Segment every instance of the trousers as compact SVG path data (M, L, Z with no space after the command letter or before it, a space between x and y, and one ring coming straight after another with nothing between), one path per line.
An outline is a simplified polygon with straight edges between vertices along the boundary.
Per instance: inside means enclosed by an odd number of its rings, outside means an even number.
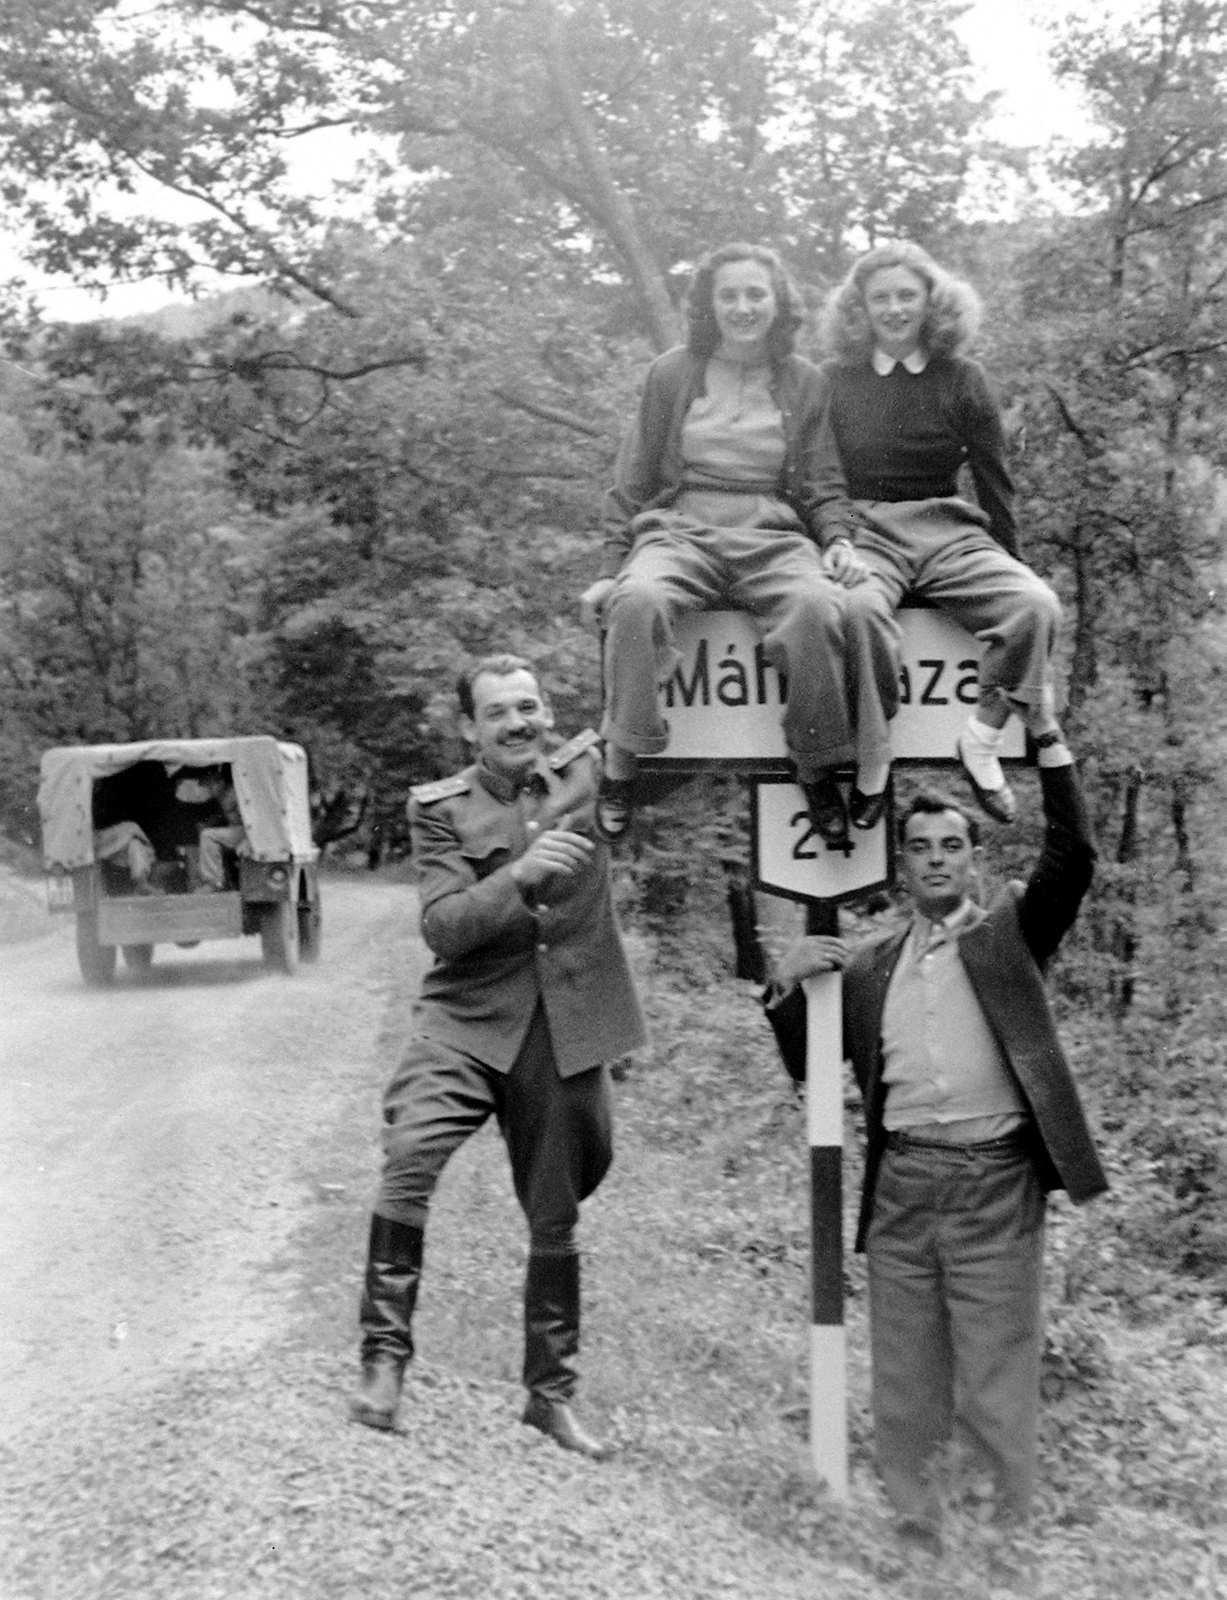
M386 1091L383 1104L384 1167L374 1209L379 1216L424 1229L432 1193L449 1158L493 1114L508 1151L516 1196L528 1222L533 1253L560 1255L575 1253L574 1233L581 1201L596 1190L612 1161L612 1091L607 1068L601 1065L564 1079L557 1072L544 1009L538 1005L518 1055L507 1074L497 1072L453 1046L427 1038L415 1038Z
M940 1508L924 1470L936 1448L953 1437L968 1445L994 1475L1000 1516L1025 1522L1034 1488L1041 1349L1041 1290L1045 1197L1030 1158L1021 1150L957 1146L888 1149L881 1163L867 1243L873 1407L878 1467L889 1499L901 1518L933 1522Z
M725 606L751 612L759 621L767 661L788 680L788 696L782 720L786 743L802 782L811 782L821 769L849 762L856 752L848 689L857 671L846 662L846 591L826 575L818 548L798 526L780 526L793 513L771 497L707 492L684 495L676 508L641 516L634 549L618 576L606 612L604 737L638 756L664 751L669 737L658 704L658 685L667 682L681 659L674 642L674 625L679 614Z
M857 501L863 524L856 536L856 550L870 570L869 580L848 591L849 627L866 634L876 680L898 682L900 634L895 614L905 595L912 594L937 606L978 638L984 647L979 676L981 698L1000 692L1019 707L1054 709L1051 662L1061 624L1061 604L1050 586L1022 562L1007 553L987 532L982 513L965 501L953 498L899 503ZM871 751L889 737L887 725L898 705L897 686L892 694L864 702L859 713L859 737Z

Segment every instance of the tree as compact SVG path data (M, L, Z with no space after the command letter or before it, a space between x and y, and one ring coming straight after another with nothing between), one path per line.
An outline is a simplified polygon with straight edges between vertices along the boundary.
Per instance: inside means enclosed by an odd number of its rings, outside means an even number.
M1157 0L1141 18L1119 24L1070 18L1058 34L1057 69L1085 88L1099 128L1087 145L1063 152L1056 169L1078 203L1078 214L1050 225L1022 257L1012 362L1021 375L1016 398L1028 445L1025 478L1040 546L1069 574L1076 615L1071 694L1088 749L1099 758L1100 800L1110 858L1103 942L1117 960L1117 999L1126 1008L1134 997L1138 952L1154 910L1155 860L1172 848L1176 870L1162 919L1168 948L1188 961L1205 917L1188 911L1206 857L1198 848L1194 801L1214 777L1221 753L1219 603L1224 528L1214 504L1213 466L1223 460L1221 419L1227 398L1227 273L1223 268L1227 205L1227 7L1193 0Z
M115 415L100 401L91 407L92 437L69 433L37 408L5 419L8 450L0 529L3 604L0 608L0 660L6 744L23 755L1 799L24 833L37 755L51 744L250 732L254 713L245 656L251 628L249 584L259 563L265 525L238 506L217 454L191 450L152 429L142 438L106 437Z
M665 9L653 0L479 0L471 7L350 0L324 7L301 0L184 0L147 12L100 0L17 1L12 29L0 47L0 82L8 85L0 136L6 200L29 220L42 264L102 277L153 274L184 284L199 264L274 281L319 299L350 318L370 309L339 280L329 208L311 202L291 180L287 152L310 134L344 128L385 142L364 183L386 228L429 232L440 217L470 214L475 228L514 240L545 237L593 282L611 277L625 287L640 325L659 349L677 332L667 273L701 246L742 234L806 241L819 206L822 249L828 256L851 231L915 225L925 211L948 213L978 108L966 92L967 63L951 27L961 8L954 0L864 0L812 12L797 0L681 0ZM155 184L184 202L182 221L114 209L110 196Z

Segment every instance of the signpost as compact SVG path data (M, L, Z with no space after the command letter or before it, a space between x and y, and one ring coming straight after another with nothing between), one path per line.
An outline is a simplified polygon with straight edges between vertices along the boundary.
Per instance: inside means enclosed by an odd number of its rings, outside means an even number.
M845 846L828 846L815 834L783 740L780 717L785 687L767 663L751 617L739 612L704 612L682 618L676 633L682 660L660 697L670 739L665 752L640 759L641 770L663 772L721 769L750 775L754 887L807 904L807 932L836 933L838 904L893 880L893 808L889 804L875 829L853 832ZM838 972L807 979L807 1121L811 1182L811 1459L836 1499L848 1493L846 1367L843 1294L842 1181L843 1112L842 979ZM956 761L955 741L977 699L979 644L938 611L904 606L900 712L891 725L895 763ZM1015 718L1007 727L1001 758L1015 762L1025 755L1025 734Z

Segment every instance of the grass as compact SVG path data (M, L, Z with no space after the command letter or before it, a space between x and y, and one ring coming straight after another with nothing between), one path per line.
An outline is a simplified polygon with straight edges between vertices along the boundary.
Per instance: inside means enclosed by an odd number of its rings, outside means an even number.
M808 1444L808 1175L803 1102L783 1072L750 986L733 980L717 888L692 918L670 918L668 934L639 931L630 940L652 1024L653 1046L622 1065L618 1086L617 1159L584 1219L583 1414L618 1438L623 1463L665 1492L676 1492L795 1552L817 1576L819 1596L845 1591L931 1600L985 1595L990 1544L980 1486L950 1474L947 1557L924 1572L903 1569L871 1462L863 1260L845 1253L851 1491L846 1505L835 1504L811 1471ZM1172 1203L1154 1158L1135 1132L1150 1117L1105 1042L1103 1022L1070 1010L1063 1023L1101 1133L1114 1190L1108 1198L1077 1210L1057 1196L1050 1214L1045 1375L1036 1545L1042 1561L1042 1594L1067 1600L1174 1600L1226 1595L1227 1341L1217 1280L1191 1274L1183 1258L1138 1249L1139 1234ZM518 1382L521 1345L519 1301L526 1240L496 1132L488 1128L454 1159L435 1201L418 1322L420 1371L443 1370L504 1387ZM319 1338L340 1348L350 1341L363 1241L349 1205L333 1212L334 1249L348 1258L339 1295L320 1304ZM858 1106L848 1086L844 1233L849 1242L860 1171ZM404 1038L412 996L393 988L384 1030L385 1067ZM376 1168L370 1147L333 1172L356 1198Z

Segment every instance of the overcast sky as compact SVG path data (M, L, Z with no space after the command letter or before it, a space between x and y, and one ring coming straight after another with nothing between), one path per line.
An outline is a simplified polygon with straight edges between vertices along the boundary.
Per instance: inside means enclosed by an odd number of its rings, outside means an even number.
M978 71L981 89L999 91L1003 97L993 131L1004 140L1020 144L1040 144L1055 133L1076 134L1083 125L1075 99L1057 86L1046 69L1043 34L1031 18L1048 14L1061 5L1058 0L974 0L960 27ZM69 280L44 278L23 266L15 251L15 242L0 229L0 278L22 275L35 289L47 315L60 320L87 320L101 315L120 316L156 308L171 298L160 285L128 285L112 289L105 302L76 288ZM311 168L317 179L327 166L327 151L318 144L311 154ZM1133 4L1135 0L1102 0L1103 10L1117 10ZM344 165L345 135L330 136L339 140L337 167Z

